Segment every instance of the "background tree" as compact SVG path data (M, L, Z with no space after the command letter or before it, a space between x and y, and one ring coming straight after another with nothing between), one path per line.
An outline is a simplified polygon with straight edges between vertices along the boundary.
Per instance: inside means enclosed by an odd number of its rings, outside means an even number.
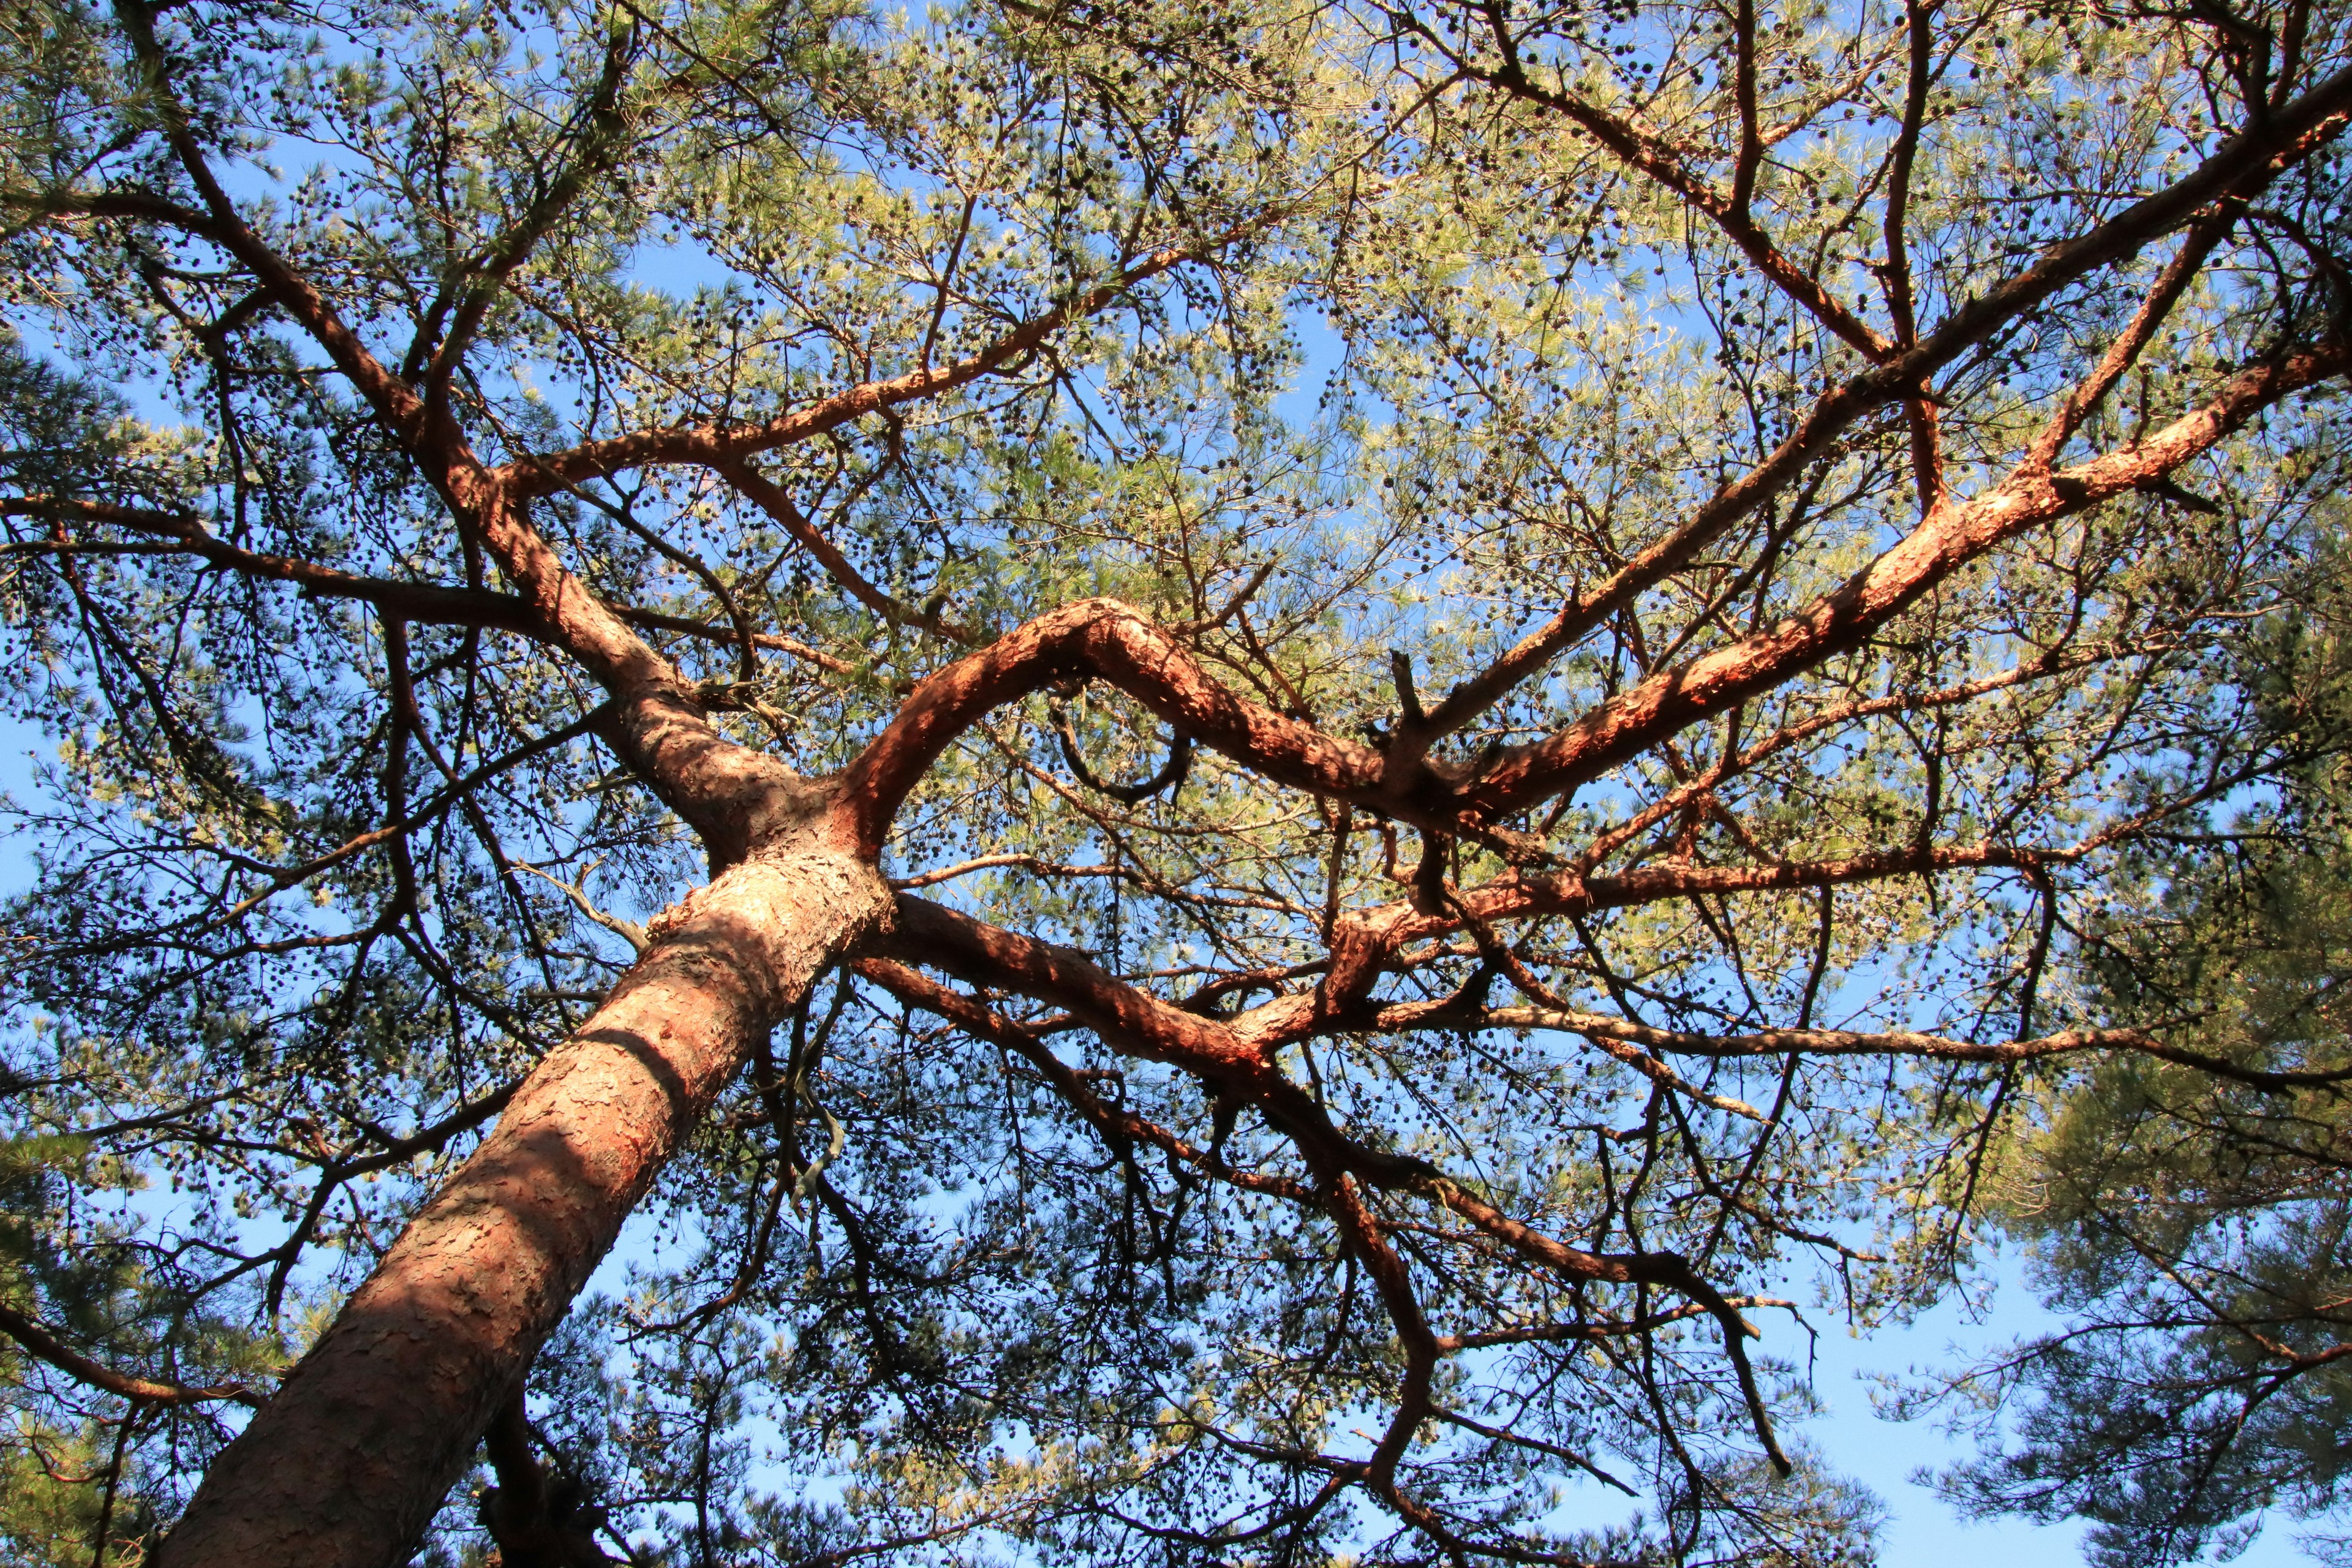
M2244 1542L2273 1503L2319 1522L2305 1541L2315 1557L2340 1561L2345 1546L2332 1514L2345 1461L2346 1238L2343 982L2346 971L2345 703L2340 581L2330 573L2317 598L2292 603L2249 637L2234 681L2264 727L2317 760L2284 771L2261 803L2227 802L2151 839L2073 942L2083 984L2078 1010L2103 1022L2168 1030L2231 1064L2226 1076L2137 1056L2107 1061L2057 1093L2002 1199L2008 1226L2022 1238L2058 1327L1953 1380L1948 1410L1986 1429L1987 1456L1948 1479L1951 1491L1971 1509L2089 1518L2096 1560L2134 1565L2179 1563ZM2019 1415L2013 1434L1990 1429L2003 1411Z
M2049 1030L2052 954L2133 877L2150 836L2315 763L2315 740L2263 723L2242 679L2248 630L2330 580L2345 342L2344 23L2315 9L2054 12L2005 5L1243 10L1237 7L243 7L122 5L9 12L8 679L54 758L17 812L31 880L10 911L8 1118L30 1225L5 1287L25 1436L61 1520L5 1526L99 1562L373 1563L494 1546L502 1561L845 1562L863 1556L1840 1563L1867 1554L1872 1506L1777 1433L1806 1407L1796 1291L1864 1323L1929 1300L1962 1266L2022 1114L2110 1058L2249 1080L2233 1053L2154 1021ZM626 1280L566 1314L634 1210ZM480 1454L496 1482L435 1518Z

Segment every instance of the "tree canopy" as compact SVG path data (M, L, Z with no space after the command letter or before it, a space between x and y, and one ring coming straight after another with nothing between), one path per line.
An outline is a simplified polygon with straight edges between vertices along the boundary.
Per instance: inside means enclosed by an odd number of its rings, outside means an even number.
M1878 1506L1801 1439L1811 1333L1899 1320L1965 1279L1995 1226L2026 1241L2073 1332L1953 1380L1992 1420L1982 1461L1948 1480L1974 1506L2092 1518L2118 1562L2225 1547L2276 1501L2326 1514L2343 1442L2340 637L2352 268L2352 17L2305 3L1243 5L1225 0L942 4L17 0L5 13L0 487L7 690L37 761L12 788L0 1078L0 1539L25 1562L159 1564L1112 1563L1862 1563Z

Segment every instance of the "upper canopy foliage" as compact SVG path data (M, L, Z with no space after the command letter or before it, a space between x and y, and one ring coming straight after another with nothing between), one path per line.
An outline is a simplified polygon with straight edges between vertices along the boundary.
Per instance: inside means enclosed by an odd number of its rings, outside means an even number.
M2294 1379L2265 1452L2159 1447L2271 1376L2273 1297L2294 1297L2279 1354L2342 1352L2336 778L2339 660L2278 639L2341 636L2350 20L2312 5L1244 5L345 4L15 0L0 73L0 495L8 698L42 745L14 795L0 1073L2 1542L26 1562L135 1562L257 1400L517 1090L634 962L654 914L755 841L661 771L629 708L667 680L727 738L814 778L859 765L900 915L814 989L677 1154L488 1448L499 1493L453 1495L427 1550L448 1561L835 1563L877 1551L924 1561L1859 1563L1876 1510L1801 1443L1808 1327L1900 1316L1962 1276L1991 1216L2040 1237L2063 1297L2116 1331L2010 1369L2040 1394L2013 1449L1964 1481L1985 1505L2089 1514L2185 1554L2280 1495L2324 1509L2344 1445L2340 1373ZM2327 824L2315 860L2179 861L2183 837L2244 814ZM981 679L1072 626L1142 653ZM2117 1424L2101 1404L2153 1334L2174 1359ZM2192 1510L2151 1524L2181 1471L2212 1457Z

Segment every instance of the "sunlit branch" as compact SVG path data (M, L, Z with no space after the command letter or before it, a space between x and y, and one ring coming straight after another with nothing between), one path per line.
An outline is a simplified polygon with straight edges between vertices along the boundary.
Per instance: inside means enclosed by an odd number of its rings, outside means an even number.
M2098 407L2138 358L2192 284L2230 226L2231 214L2226 210L2190 226L2174 257L2158 271L2126 328L2113 340L2092 372L2063 398L2032 447L2029 461L2047 465L2055 461L2068 441Z
M1838 588L1769 628L1650 677L1544 741L1507 753L1465 789L1466 796L1497 816L1590 781L1662 740L1840 654L1850 651L1951 573L2016 534L2133 490L2207 450L2263 409L2306 387L2343 373L2352 355L2338 340L2239 372L2207 403L2132 444L2059 471L2030 460L1977 499L1947 504Z
M1928 377L2006 325L2092 272L2125 259L2221 200L2244 198L2340 132L2352 108L2352 68L2317 84L2277 117L2224 144L2184 178L2125 209L2087 235L2054 246L2032 265L1959 308L1916 344L1822 396L1769 458L1725 488L1665 536L1521 640L1490 667L1457 686L1430 716L1414 741L1421 748L1463 727L1668 574L1686 564L1699 550L1786 487L1869 410L1911 393Z
M861 841L877 847L900 802L948 745L992 710L1055 683L1093 676L1119 688L1175 729L1280 783L1347 798L1370 798L1379 776L1380 753L1236 696L1208 674L1191 651L1129 605L1102 599L1080 601L1032 621L922 682L888 725L840 775L858 818Z

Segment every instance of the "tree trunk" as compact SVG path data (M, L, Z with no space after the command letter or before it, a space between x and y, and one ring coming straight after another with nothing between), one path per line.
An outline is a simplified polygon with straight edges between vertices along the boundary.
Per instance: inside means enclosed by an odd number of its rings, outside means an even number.
M422 1210L274 1398L215 1461L157 1558L159 1568L384 1568L406 1563L500 1404L514 1394L538 1348L564 1314L662 1164L751 1053L849 943L887 917L891 895L874 865L840 843L818 815L656 920L646 951L587 1023L531 1072L489 1137Z

